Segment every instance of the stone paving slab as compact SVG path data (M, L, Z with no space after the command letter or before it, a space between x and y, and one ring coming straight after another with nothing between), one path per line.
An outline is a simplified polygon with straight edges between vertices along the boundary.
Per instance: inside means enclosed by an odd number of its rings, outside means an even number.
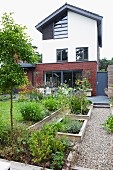
M42 168L40 167L35 166L22 163L12 161L8 161L4 159L0 159L0 161L7 162L8 162L12 165L11 166L10 170L42 170ZM46 168L45 170L50 170Z
M93 169L92 169L80 167L75 166L75 168L74 166L72 170L95 170Z
M102 103L109 104L110 100L109 100L108 96L93 96L89 97L86 97L94 103Z

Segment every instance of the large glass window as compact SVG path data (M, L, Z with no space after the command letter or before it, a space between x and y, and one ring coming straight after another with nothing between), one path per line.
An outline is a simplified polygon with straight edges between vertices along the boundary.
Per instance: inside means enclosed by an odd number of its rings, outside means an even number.
M68 36L68 19L67 14L64 14L64 15L54 22L54 37L55 39L62 38L67 38Z
M57 49L57 62L59 62L68 61L68 49Z
M66 84L68 88L69 87L75 87L75 81L78 79L82 79L82 70L70 70L72 71L68 70L69 71L63 70L65 71L57 71L45 72L44 76L45 78L45 84L50 87L57 87L62 85L60 84Z
M63 83L67 85L68 87L72 87L72 71L68 72L68 71L64 72L63 73Z
M47 72L46 75L46 85L50 87L52 83L52 72Z
M76 61L88 61L88 47L78 47L80 48L76 48Z
M53 86L56 87L60 86L61 84L61 72L53 72Z

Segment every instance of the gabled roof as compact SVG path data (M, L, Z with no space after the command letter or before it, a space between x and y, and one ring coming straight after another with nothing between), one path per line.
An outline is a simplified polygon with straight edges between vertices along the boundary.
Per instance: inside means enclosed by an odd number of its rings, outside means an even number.
M84 16L92 19L97 21L98 32L99 42L99 46L102 47L102 19L103 17L99 15L88 11L74 6L66 3L64 5L55 11L43 20L40 22L35 26L38 31L42 32L43 27L44 27L50 23L52 22L63 14L68 11L68 10L73 12Z

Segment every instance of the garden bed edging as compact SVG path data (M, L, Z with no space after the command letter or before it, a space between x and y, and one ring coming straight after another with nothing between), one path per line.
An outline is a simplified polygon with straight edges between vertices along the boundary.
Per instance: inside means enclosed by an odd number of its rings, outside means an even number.
M80 131L78 134L66 133L61 132L57 132L57 136L60 137L64 137L62 136L69 138L72 142L76 143L74 142L80 142L84 139L83 138L86 128L88 120L84 119L80 119L81 120L83 120L84 121ZM79 120L79 119L78 119L78 120Z
M92 112L93 108L93 104L92 103L89 107L88 106L89 110L87 115L84 115L80 114L82 115L78 114L80 115L67 113L66 116L67 117L73 119L78 119L76 120L81 119L85 119L89 120L91 117Z
M34 124L27 128L30 130L40 130L43 126L43 125L52 121L56 119L57 119L58 116L62 115L63 117L63 112L61 107L60 109L59 109L56 111L52 113L48 116L46 117L42 120ZM66 111L67 113L67 110Z

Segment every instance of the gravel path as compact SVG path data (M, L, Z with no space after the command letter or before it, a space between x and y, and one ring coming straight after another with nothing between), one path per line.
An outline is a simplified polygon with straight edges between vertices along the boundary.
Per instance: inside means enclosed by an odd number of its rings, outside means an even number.
M80 148L80 155L78 160L77 161L76 166L84 167L85 168L89 168L97 170L113 170L113 134L110 134L106 132L100 124L102 124L107 118L110 114L110 112L109 108L94 108L93 111L91 118L88 123L86 130L85 135L82 142L81 142L79 146Z

